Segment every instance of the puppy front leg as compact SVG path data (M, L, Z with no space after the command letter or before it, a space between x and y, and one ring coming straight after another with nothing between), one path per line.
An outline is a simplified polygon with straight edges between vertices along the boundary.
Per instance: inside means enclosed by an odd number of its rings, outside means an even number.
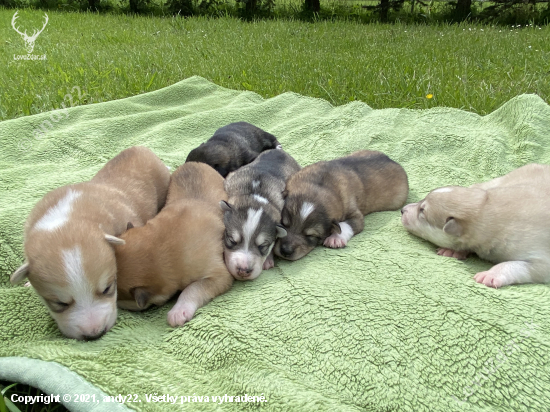
M348 241L356 234L361 232L364 228L364 217L362 213L358 210L351 214L349 218L342 222L339 222L338 225L340 229L340 233L338 233L337 229L333 227L333 233L328 237L324 240L323 245L327 247L334 248L341 248L346 246Z
M478 283L482 283L486 286L495 288L515 284L541 282L544 280L537 279L537 274L544 272L543 264L535 264L523 261L511 261L498 264L492 267L490 270L477 273L474 278ZM546 266L546 271L548 271L548 266Z
M190 284L183 290L174 306L168 313L167 318L168 322L172 327L181 326L192 319L197 309L203 306L211 300L229 290L233 282L233 278L226 269L216 275L198 280Z
M442 247L437 249L437 255L442 256L455 258L459 260L464 260L469 256L470 252L468 251L459 251Z
M274 267L274 257L273 250L271 250L265 261L264 261L262 269L265 270L266 270L270 269Z

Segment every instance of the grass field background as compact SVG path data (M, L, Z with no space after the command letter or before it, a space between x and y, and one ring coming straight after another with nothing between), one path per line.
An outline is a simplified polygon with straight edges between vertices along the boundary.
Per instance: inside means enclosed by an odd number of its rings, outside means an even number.
M48 11L50 22L37 40L33 54L47 56L43 61L14 60L14 56L26 54L23 41L10 25L14 10L0 8L0 121L74 105L90 104L123 98L165 87L193 75L199 75L224 87L254 91L267 98L289 91L325 99L337 106L358 99L375 108L397 107L422 109L437 106L450 106L486 115L514 96L524 93L535 93L550 102L550 27L531 25L496 27L469 24L451 25L362 24L354 22L324 20L311 23L281 19L246 22L233 18L134 17L120 14L75 13ZM29 32L41 26L43 11L19 10L19 25ZM19 385L13 390L28 394L32 389ZM61 406L49 405L46 410L63 410Z
M267 98L288 91L323 98L336 105L359 99L374 108L400 107L419 108L450 106L484 114L491 112L514 96L524 93L537 93L548 102L550 94L550 26L494 27L470 24L448 25L363 24L343 21L308 23L284 20L267 20L244 22L234 18L133 17L125 15L49 12L49 24L36 41L34 54L47 56L45 61L14 61L14 55L26 54L22 38L10 27L14 10L0 9L0 59L4 67L0 72L0 121L60 108L65 96L77 85L82 91L81 98L75 97L73 104L88 104L126 97L162 88L193 75L199 75L225 87L254 91ZM30 32L41 25L43 11L20 10L19 25Z

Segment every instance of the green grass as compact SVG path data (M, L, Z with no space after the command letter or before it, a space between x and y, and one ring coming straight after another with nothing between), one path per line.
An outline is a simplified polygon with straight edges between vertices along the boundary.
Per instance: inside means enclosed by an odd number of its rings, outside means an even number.
M0 54L4 67L0 74L0 120L42 112L60 107L64 97L76 85L85 92L79 104L94 103L131 96L167 86L192 75L200 75L224 87L252 90L268 98L287 91L323 98L337 105L360 99L375 108L397 107L414 108L449 106L484 114L492 111L511 98L522 93L537 93L548 102L550 94L550 27L493 27L477 25L367 25L342 21L309 23L280 20L245 22L232 18L133 17L124 15L49 12L50 22L36 42L34 54L47 54L47 61L13 61L13 55L25 54L22 38L9 26L14 10L0 9L0 38L3 44ZM19 22L24 29L40 25L42 12L22 10Z

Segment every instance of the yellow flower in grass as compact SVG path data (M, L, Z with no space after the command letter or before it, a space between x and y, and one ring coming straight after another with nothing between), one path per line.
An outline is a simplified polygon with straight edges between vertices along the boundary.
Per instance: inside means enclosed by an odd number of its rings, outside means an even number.
M433 98L433 94L427 94L426 97L428 99L432 99Z

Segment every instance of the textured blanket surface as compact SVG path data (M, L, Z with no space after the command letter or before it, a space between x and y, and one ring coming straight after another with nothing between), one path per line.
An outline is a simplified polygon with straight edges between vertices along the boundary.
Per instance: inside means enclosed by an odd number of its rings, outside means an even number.
M493 178L529 162L550 163L550 107L536 95L520 95L485 117L456 109L438 108L423 111L399 109L374 110L359 101L335 108L326 101L288 93L266 100L253 93L225 89L196 76L167 88L121 100L0 122L0 379L16 379L55 394L95 393L97 400L106 395L132 395L126 407L143 411L206 410L331 411L547 411L550 407L550 288L545 285L512 286L496 290L474 283L473 275L492 266L474 257L463 261L437 256L433 245L407 233L401 225L399 211L367 215L364 232L354 237L345 249L333 250L319 247L298 262L280 261L253 282L237 282L230 291L199 310L193 320L179 329L169 328L165 316L173 303L141 313L121 311L115 328L98 341L79 342L62 337L33 289L9 284L9 274L23 262L23 224L31 208L46 192L58 186L89 179L109 159L130 145L146 145L172 168L181 164L190 150L210 137L217 128L234 121L248 121L274 134L302 166L364 149L381 150L403 165L410 178L409 202L421 199L431 188L451 184L467 185ZM70 410L96 410L70 400L65 403ZM125 409L100 400L97 410ZM245 396L264 396L265 402L241 402ZM178 397L175 405L149 395ZM47 133L35 134L42 123Z

